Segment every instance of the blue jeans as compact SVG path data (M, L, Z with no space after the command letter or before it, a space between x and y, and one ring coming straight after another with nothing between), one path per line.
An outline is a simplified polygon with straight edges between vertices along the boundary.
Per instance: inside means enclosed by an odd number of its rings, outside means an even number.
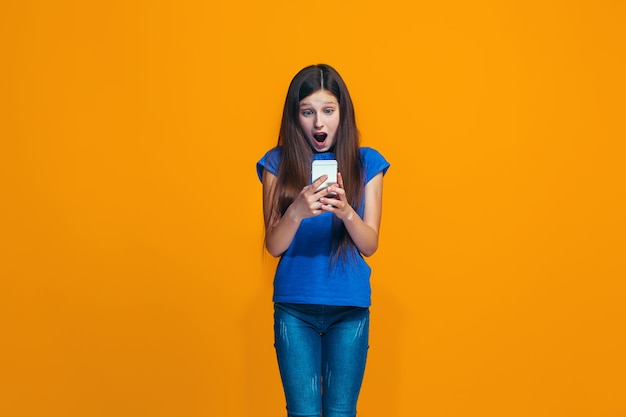
M286 399L288 417L319 417L323 412L323 417L356 417L356 405L364 374L368 348L369 326L369 308L298 304L275 303L274 314L275 347Z

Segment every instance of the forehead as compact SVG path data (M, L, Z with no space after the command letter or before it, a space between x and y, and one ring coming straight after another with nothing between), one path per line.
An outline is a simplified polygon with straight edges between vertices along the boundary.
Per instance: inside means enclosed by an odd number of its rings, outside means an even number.
M300 106L307 105L321 105L334 104L338 104L337 98L326 90L319 90L305 97L299 102Z

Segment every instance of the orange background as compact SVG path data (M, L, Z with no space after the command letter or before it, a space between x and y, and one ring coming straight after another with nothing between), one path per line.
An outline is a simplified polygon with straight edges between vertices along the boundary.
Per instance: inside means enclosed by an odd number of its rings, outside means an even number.
M285 416L281 386L273 352L271 289L274 260L262 248L261 190L254 164L275 143L284 96L291 77L304 65L328 62L342 73L354 98L363 145L378 148L393 165L386 178L381 244L374 258L371 352L359 407L359 416L626 416L625 258L624 150L626 6L620 1L550 1L334 2L186 1L9 2L1 7L0 130L1 217L0 266L0 414L6 416Z

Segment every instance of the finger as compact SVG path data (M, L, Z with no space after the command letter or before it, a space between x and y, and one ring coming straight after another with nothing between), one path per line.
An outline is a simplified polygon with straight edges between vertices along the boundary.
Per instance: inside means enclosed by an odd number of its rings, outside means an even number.
M338 172L337 175L337 184L340 186L338 187L344 188L343 180L342 176L340 172Z
M338 208L340 204L344 204L341 201L336 198L332 197L324 197L320 199L321 206L320 204L320 209L329 208Z
M333 212L340 211L344 205L345 204L341 201L336 199L328 199L327 198L323 199L323 204L320 209L322 211L326 211Z
M327 188L325 197L329 197L331 196L336 199L341 199L345 197L345 190L337 185L332 185Z
M324 197L328 196L331 192L330 190L330 186L326 187L325 187L319 190L313 194L313 198L317 201Z
M315 191L328 179L328 175L325 174L323 175L317 179L311 184L311 188Z
M339 185L335 184L330 186L326 189L327 193L328 194L332 193L335 194L340 194L344 195L346 194L345 189L341 188Z

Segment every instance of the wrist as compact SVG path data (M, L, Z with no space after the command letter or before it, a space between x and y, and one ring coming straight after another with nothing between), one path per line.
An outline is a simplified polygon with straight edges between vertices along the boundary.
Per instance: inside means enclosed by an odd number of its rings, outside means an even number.
M344 217L343 215L342 221L345 223L350 223L354 221L355 217L358 217L356 213L352 207L350 206L348 211Z
M283 217L289 221L293 223L297 224L301 223L302 219L293 208L293 206L292 205L287 208Z

